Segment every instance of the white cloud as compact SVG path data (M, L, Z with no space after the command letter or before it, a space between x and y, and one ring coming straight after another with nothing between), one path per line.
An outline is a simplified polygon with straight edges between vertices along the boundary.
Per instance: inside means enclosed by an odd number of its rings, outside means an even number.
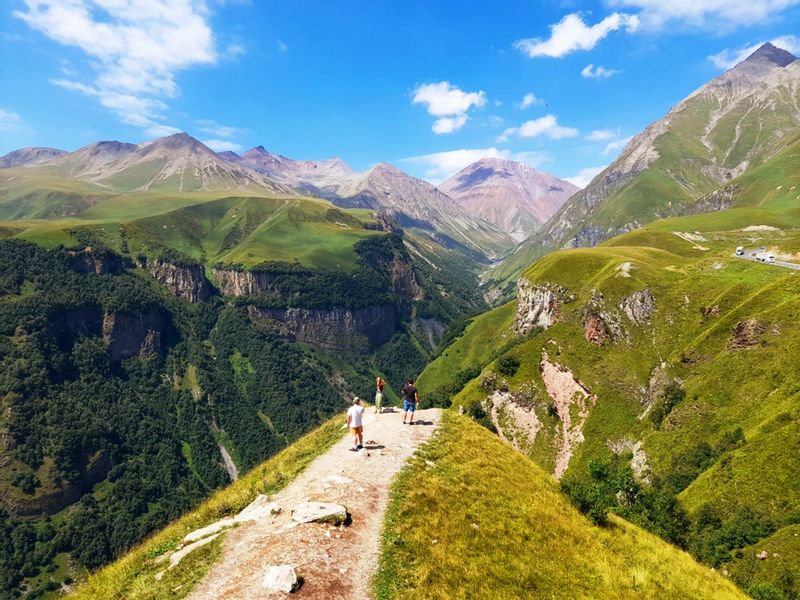
M800 0L610 0L612 6L641 9L638 15L643 26L650 29L660 29L669 24L686 26L696 28L708 28L716 31L720 29L731 29L741 26L748 26L775 18L779 13L788 8L800 4Z
M160 138L172 135L177 133L181 133L181 130L173 126L156 124L148 127L145 129L145 133L151 138Z
M595 25L587 25L579 13L567 14L558 24L550 26L551 34L549 39L532 38L516 41L515 46L530 57L546 56L551 57L561 57L579 50L590 50L611 32L623 28L629 32L635 31L639 24L638 16L622 13L613 13Z
M208 139L201 142L216 152L230 151L239 152L244 148L239 144L228 140Z
M21 128L24 124L23 120L17 113L0 109L0 131L4 131L7 132Z
M438 184L455 174L467 166L483 158L496 158L521 162L536 167L550 159L546 152L528 151L514 153L506 149L491 147L480 149L461 149L401 159L404 162L420 165L426 168L425 178L432 183Z
M592 179L606 168L604 165L600 167L589 167L581 169L576 176L564 178L565 180L581 188L585 187L590 183Z
M439 117L434 123L432 127L433 132L437 134L445 134L454 132L461 128L468 120L468 112L472 107L479 108L484 107L487 101L485 92L481 91L475 92L465 92L446 81L437 83L421 85L415 89L411 104L422 104L426 105L428 113L433 116Z
M729 49L725 49L718 53L707 58L718 68L724 70L730 69L747 58L761 46L766 42L761 42L743 47L736 50ZM796 55L800 54L800 38L793 35L786 35L770 40L772 44L789 52Z
M535 105L543 104L544 102L540 99L535 96L535 94L529 92L525 94L521 101L518 103L517 107L522 110L523 110Z
M162 99L176 97L180 91L175 79L178 73L193 66L215 64L218 60L214 34L209 24L209 10L204 0L23 0L27 9L14 11L14 15L56 42L82 50L90 60L94 73L90 81L79 81L74 78L53 81L56 85L96 97L102 105L117 114L123 122L146 129L159 126L167 106Z
M234 137L245 130L235 127L222 125L211 119L198 119L195 122L201 132L207 133L217 137L227 138Z
M585 139L592 142L607 142L614 139L618 137L618 133L612 130L605 129L601 130L594 130L584 137Z
M511 136L516 135L525 138L532 138L540 136L545 136L553 140L558 140L577 136L579 132L574 128L562 126L558 124L557 119L553 114L548 115L535 119L527 121L518 127L507 128L497 139L498 143L506 142Z
M283 41L282 40L278 40L277 45L279 52L284 53L288 52L289 48L287 44Z
M432 127L432 131L436 134L448 134L458 130L465 124L468 119L467 114L462 114L452 117L442 117L436 120L435 121Z
M631 136L625 138L619 139L608 143L605 147L603 153L606 155L613 153L618 152L623 149L632 138Z
M581 74L584 78L601 79L605 79L617 74L621 73L621 71L616 69L607 69L601 65L596 67L592 64L589 64L581 70Z

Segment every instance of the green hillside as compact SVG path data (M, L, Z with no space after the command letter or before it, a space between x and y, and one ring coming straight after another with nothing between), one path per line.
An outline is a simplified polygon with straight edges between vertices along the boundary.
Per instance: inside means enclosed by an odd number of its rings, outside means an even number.
M800 277L796 271L744 261L731 255L735 246L764 247L793 258L800 248L800 237L793 229L740 229L765 222L759 218L774 213L776 225L791 222L795 211L743 208L713 214L672 219L616 238L599 247L556 252L539 260L523 273L533 288L557 290L555 323L547 329L535 328L527 335L514 335L511 326L517 303L502 306L479 317L425 369L419 381L423 396L436 403L460 405L471 415L499 432L551 473L564 458L565 438L569 452L563 486L586 511L600 502L689 549L714 566L734 559L739 549L794 523L800 513L800 461L793 451L800 438L800 379L795 358L800 350L797 326L800 309ZM644 289L652 293L653 305L651 313L633 320L622 307ZM608 489L638 479L627 505L621 505ZM574 389L578 396L554 399L554 385ZM558 381L557 372L570 374Z
M794 107L800 94L795 68L788 66L785 79L777 79L782 69L756 58L754 62L750 59L696 91L631 141L616 160L584 189L577 193L533 236L521 244L511 256L486 276L488 281L508 294L509 287L530 263L552 250L569 247L592 246L626 231L669 216L710 212L733 206L746 206L770 209L798 208L800 200L796 185L800 133ZM632 166L645 155L650 157L646 165Z
M598 527L581 515L558 490L558 486L541 468L468 419L451 414L446 415L441 431L412 459L395 484L383 535L382 554L374 585L377 598L575 598L729 599L746 597L724 578L699 564L687 554L617 517L606 527Z

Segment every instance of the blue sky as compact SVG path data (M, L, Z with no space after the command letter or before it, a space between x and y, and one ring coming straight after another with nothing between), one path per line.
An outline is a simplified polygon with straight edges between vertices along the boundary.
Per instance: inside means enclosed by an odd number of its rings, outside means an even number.
M482 155L516 159L580 183L613 160L627 139L760 42L774 40L800 54L800 0L609 0L602 2L514 0L493 2L309 0L6 0L0 11L0 154L22 146L46 145L72 150L102 138L139 142L183 129L217 149L245 150L259 144L289 157L318 159L339 155L358 170L384 160L430 181L439 181Z

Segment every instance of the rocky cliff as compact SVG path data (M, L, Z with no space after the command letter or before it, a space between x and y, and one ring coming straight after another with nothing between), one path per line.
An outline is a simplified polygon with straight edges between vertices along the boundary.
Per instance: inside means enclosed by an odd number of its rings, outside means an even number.
M238 297L259 295L275 291L274 285L278 278L279 274L268 272L251 271L215 268L211 271L220 291L224 295Z
M148 260L144 266L154 279L163 285L174 295L194 303L205 301L213 295L214 291L206 276L202 265L181 266L160 260Z
M273 322L280 334L285 338L314 345L332 353L351 355L368 353L390 339L396 330L398 324L394 305L379 305L356 309L337 308L327 309L281 308L258 308L254 306L249 306L250 318Z
M513 324L514 333L518 335L524 335L537 328L546 329L559 320L561 313L560 308L563 303L571 301L575 298L563 287L545 283L541 284L535 284L522 277L517 283L517 307Z

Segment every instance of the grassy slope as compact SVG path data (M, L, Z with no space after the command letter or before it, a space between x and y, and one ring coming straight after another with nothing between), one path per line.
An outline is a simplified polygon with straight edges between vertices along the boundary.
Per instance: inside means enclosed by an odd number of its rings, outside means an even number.
M217 194L195 193L191 194L131 194L112 196L88 207L81 205L78 213L65 216L49 213L46 218L0 221L0 227L12 231L11 235L46 246L78 244L72 231L85 229L114 249L121 250L123 231L130 254L156 255L166 246L207 264L220 262L250 266L266 261L298 261L307 266L340 270L355 269L355 255L351 247L358 241L378 232L363 228L370 219L368 211L339 209L325 201L308 198L267 198L255 196L221 197Z
M735 587L717 574L697 564L689 555L616 517L609 528L597 528L575 510L557 489L557 485L541 468L468 419L448 413L441 431L415 456L396 481L383 534L382 554L375 584L376 598L610 598L745 598Z
M156 582L153 576L165 566L154 562L156 558L177 547L184 536L191 531L205 526L221 518L235 514L255 499L258 494L272 495L287 485L314 459L329 449L343 434L341 415L337 416L252 470L241 479L215 494L196 509L154 535L119 559L89 576L88 581L81 585L71 597L78 599L95 600L114 598L136 599L181 598L187 596L195 583L208 571L221 550L221 540L216 541L190 555L176 568L167 572L161 581Z
M768 538L759 542L736 553L737 558L732 562L729 568L732 577L743 586L747 587L754 582L767 582L780 589L781 585L786 583L787 579L800 580L800 525L791 525L781 529ZM767 551L767 558L763 560L758 559L757 554Z
M734 204L740 211L725 211L708 220L702 215L680 220L686 230L718 230L758 223L782 227L800 227L800 171L797 167L800 156L800 139L796 131L786 137L786 147L773 155L774 145L760 146L766 141L757 137L742 135L728 154L727 149L732 142L732 132L735 128L759 131L772 127L795 127L782 114L757 112L759 123L738 122L744 115L731 113L732 123L719 122L710 138L719 159L726 167L733 167L743 156L748 147L758 147L750 162L750 169L725 185L737 187ZM650 223L660 214L668 214L679 206L690 211L693 203L719 185L702 173L702 167L708 164L707 149L694 138L694 132L703 130L710 106L705 103L694 102L674 120L671 131L655 141L660 158L623 188L606 198L591 218L591 223L612 230L628 223ZM494 286L502 287L514 281L524 269L546 251L534 235L487 276ZM662 228L675 228L674 220L664 220L657 225ZM582 226L589 220L572 218Z
M705 502L715 502L725 518L743 506L764 510L780 519L800 510L800 488L792 484L800 474L800 456L784 449L795 447L800 431L797 397L800 384L795 358L800 352L800 277L794 272L731 258L731 249L756 235L770 247L797 246L796 234L780 232L757 234L736 232L709 234L700 251L695 245L656 228L624 235L601 247L560 252L546 256L524 274L532 281L562 284L578 296L575 302L563 306L564 321L507 351L521 361L520 371L506 381L510 390L530 398L544 426L529 454L548 469L553 465L557 424L548 413L548 398L538 369L541 352L551 338L561 347L547 346L553 360L569 369L599 396L584 428L585 442L577 447L570 466L581 468L593 457L608 455L606 440L641 439L655 473L669 472L673 456L690 450L703 440L715 445L725 433L741 426L748 443L725 455L681 495L682 502L692 512ZM657 307L651 325L638 326L621 317L631 341L597 347L584 340L581 313L594 287L603 293L610 311L632 291L651 287ZM478 353L485 356L501 344L503 331L484 325L499 318L504 307L477 318L470 328L492 332L491 336L464 336L438 358L419 379L424 382L450 376L463 366L459 357ZM648 419L638 420L644 409L642 402L652 372L664 361L668 375L683 380L688 398L674 410L663 427L657 430ZM756 346L745 350L728 349L735 323L752 318L762 320L768 327ZM477 383L497 369L494 362L453 401L459 405L484 400L489 393ZM631 278L618 277L618 267L625 262L632 263ZM702 317L701 308L719 307L718 316ZM771 477L762 478L768 468Z

